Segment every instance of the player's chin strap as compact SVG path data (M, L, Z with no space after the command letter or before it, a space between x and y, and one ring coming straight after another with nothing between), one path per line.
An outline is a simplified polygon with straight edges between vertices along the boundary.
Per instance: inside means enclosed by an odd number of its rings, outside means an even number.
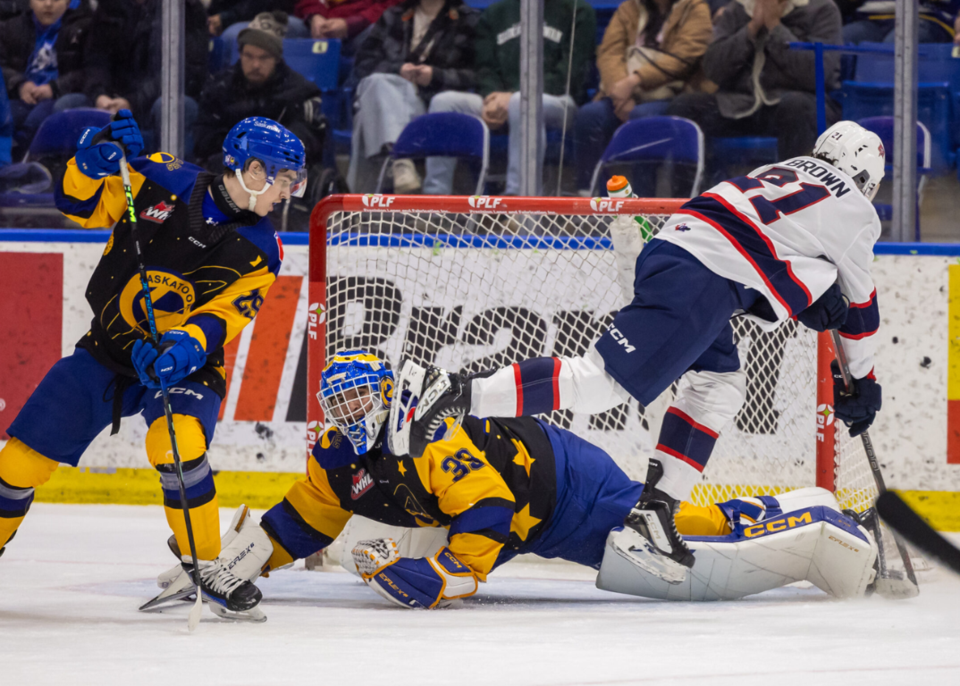
M243 179L241 170L238 168L234 170L242 189L249 194L248 207L248 211L254 211L256 205L257 197L265 193L271 186L269 182L265 183L264 188L259 191L254 191L248 188L247 187Z

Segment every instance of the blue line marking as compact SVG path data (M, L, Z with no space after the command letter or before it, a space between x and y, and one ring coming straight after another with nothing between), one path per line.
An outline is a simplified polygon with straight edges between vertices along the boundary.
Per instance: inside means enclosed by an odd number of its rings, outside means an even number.
M384 247L435 247L439 241L439 247L452 248L482 248L503 249L520 247L530 249L611 249L610 238L576 236L554 237L532 236L500 237L492 236L400 234L371 234L348 233L336 235L333 245ZM45 242L106 243L111 232L107 230L67 229L0 229L0 242ZM877 243L874 249L874 255L918 255L952 257L960 257L960 243ZM309 244L309 234L305 232L290 232L279 234L285 246L305 246Z

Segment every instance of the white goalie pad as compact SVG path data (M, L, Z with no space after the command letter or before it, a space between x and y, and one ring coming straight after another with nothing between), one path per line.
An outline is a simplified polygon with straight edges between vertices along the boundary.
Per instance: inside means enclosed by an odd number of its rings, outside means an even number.
M629 534L618 528L611 531L596 584L598 588L626 594L659 599L696 601L737 599L806 579L835 598L861 597L875 576L874 563L879 549L866 530L832 508L820 504L797 509L750 526L739 527L729 536L684 538L695 556L695 564L681 584L670 584L645 571L623 555L618 539Z

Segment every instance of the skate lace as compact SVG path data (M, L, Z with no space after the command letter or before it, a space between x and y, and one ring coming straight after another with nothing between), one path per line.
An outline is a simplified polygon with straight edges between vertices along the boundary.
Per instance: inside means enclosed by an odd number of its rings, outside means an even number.
M244 579L238 577L225 567L222 561L218 559L211 562L210 564L202 566L200 572L201 580L209 589L222 594L228 596L235 590L244 583Z

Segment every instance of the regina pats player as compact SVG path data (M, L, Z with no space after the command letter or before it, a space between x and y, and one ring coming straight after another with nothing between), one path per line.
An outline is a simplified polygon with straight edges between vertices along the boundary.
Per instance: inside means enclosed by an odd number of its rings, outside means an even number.
M881 404L881 390L873 375L873 339L880 321L870 267L881 224L871 202L884 174L884 150L878 137L852 122L838 122L819 137L812 155L758 168L749 174L723 182L683 205L636 258L632 302L619 311L611 325L583 357L537 358L504 368L485 378L468 379L433 368L425 372L409 361L401 370L397 389L410 391L412 407L402 409L390 426L392 449L418 456L447 417L532 415L564 408L595 415L633 398L646 406L679 378L677 397L665 416L655 453L665 471L657 486L649 485L626 521L648 543L637 547L646 570L670 582L680 583L695 559L674 526L674 514L703 472L722 427L735 417L744 402L746 385L729 319L742 315L770 331L792 317L816 331L838 328L857 389L853 395L835 394L835 413L857 436L871 424Z
M159 471L166 515L181 551L189 551L183 510L160 386L168 390L187 501L195 535L200 581L205 596L231 612L253 609L262 597L255 585L237 578L217 561L220 548L218 505L208 453L225 389L222 348L255 318L281 266L282 246L266 215L279 202L301 191L305 183L303 145L294 135L270 119L250 118L236 124L223 143L226 174L217 177L164 152L138 158L144 142L130 111L121 110L107 128L85 130L55 196L59 210L86 228L115 227L85 292L94 315L89 332L78 342L74 352L53 365L7 431L11 438L0 454L0 548L11 540L31 505L35 488L45 483L60 464L75 466L92 440L108 425L117 433L121 418L142 413L147 425L146 448L149 461ZM154 347L137 259L141 245L160 344ZM120 143L129 155L133 208L129 213L120 172ZM128 213L136 216L140 243L136 245Z
M572 561L599 570L598 587L648 597L696 600L736 598L806 578L838 598L863 595L874 575L877 546L856 518L839 513L833 494L813 487L781 496L739 499L704 508L682 503L676 524L697 549L697 563L686 585L672 586L646 572L636 564L636 532L621 525L643 493L645 486L629 479L606 452L575 435L534 418L485 419L468 416L449 438L442 426L421 457L392 454L385 439L387 417L393 400L394 376L377 357L360 350L339 352L322 374L319 399L332 426L315 445L306 478L293 485L283 500L264 515L258 527L242 507L224 539L222 562L242 578L251 580L325 548L338 536L354 513L383 524L415 530L411 533L359 541L351 552L358 571L370 588L394 604L409 608L435 608L473 594L493 569L523 552ZM160 576L167 597L189 595L192 584L181 568ZM663 472L658 462L651 459L647 484L655 485ZM830 538L843 544L818 544Z

